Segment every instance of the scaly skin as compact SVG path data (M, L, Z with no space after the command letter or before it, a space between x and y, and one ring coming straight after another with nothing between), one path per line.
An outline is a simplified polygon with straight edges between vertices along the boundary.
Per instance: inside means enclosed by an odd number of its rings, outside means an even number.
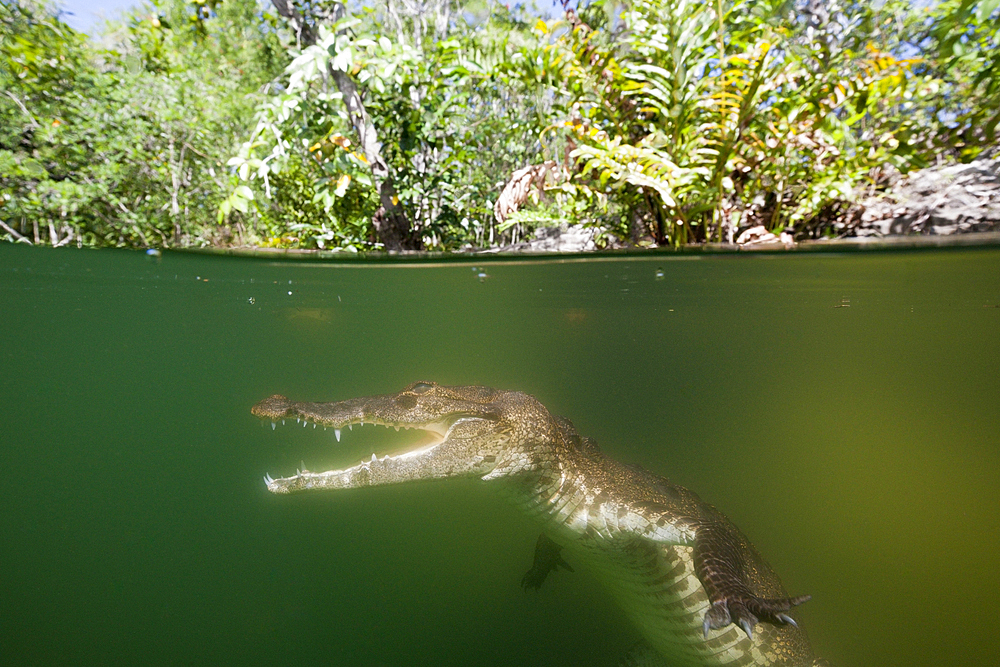
M364 423L424 430L434 435L434 442L403 454L376 458L346 469L319 473L300 471L293 477L264 480L273 493L341 489L472 475L497 485L515 504L539 520L547 536L538 542L534 565L521 583L527 588L540 586L549 572L558 567L571 569L558 552L565 549L573 562L590 570L609 590L642 633L646 643L626 656L625 663L699 667L740 666L818 667L827 663L814 657L805 634L786 612L809 596L789 598L776 575L737 528L724 515L690 491L639 468L606 458L593 441L579 436L570 421L552 415L531 395L482 387L448 387L420 381L398 393L329 403L294 402L276 394L252 407L252 414L272 422L294 418L337 429Z

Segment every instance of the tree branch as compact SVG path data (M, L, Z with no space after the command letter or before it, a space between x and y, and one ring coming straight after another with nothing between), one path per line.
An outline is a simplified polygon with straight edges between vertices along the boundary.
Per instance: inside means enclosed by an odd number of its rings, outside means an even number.
M32 242L2 221L0 221L0 228L1 228L10 234L19 241L22 241L32 245Z
M420 239L412 234L409 221L399 202L392 175L388 165L382 156L378 133L365 107L356 85L349 73L328 67L328 71L339 89L351 123L358 136L360 145L372 174L373 183L379 195L382 216L377 214L372 220L378 236L386 250L420 249ZM315 43L317 36L312 24L305 18L293 0L271 0L277 11L290 22L297 35L301 47L308 47ZM334 2L332 9L332 16L312 17L317 20L331 18L335 23L346 16L346 5L341 2Z
M6 90L3 92L15 102L15 103L29 119L31 127L35 129L41 128L39 124L23 103L14 94Z

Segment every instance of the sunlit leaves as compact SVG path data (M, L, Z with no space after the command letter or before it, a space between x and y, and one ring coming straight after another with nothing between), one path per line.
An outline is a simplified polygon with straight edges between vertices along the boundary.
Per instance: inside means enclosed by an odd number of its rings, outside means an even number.
M572 128L578 172L572 177L581 187L607 189L618 203L644 218L659 242L683 243L695 239L722 238L727 219L776 228L802 223L806 231L836 201L850 201L855 190L890 164L903 170L922 165L927 150L946 141L972 156L985 142L967 143L977 131L987 142L994 134L1000 114L998 102L996 29L974 23L996 15L1000 2L946 1L932 11L936 18L929 31L956 64L952 69L978 73L963 84L978 91L980 103L962 106L968 95L947 96L958 89L935 76L929 50L915 54L912 44L922 43L920 10L893 0L879 6L831 3L828 23L812 25L779 2L695 2L687 0L635 0L620 14L623 30L611 30L596 12L581 15L597 22L550 22L534 27L544 44L524 59L525 79L548 87L554 97L555 126ZM948 121L961 130L960 138L946 138ZM935 100L954 111L934 111ZM670 177L654 173L658 162Z
M4 219L35 241L32 226L40 226L39 243L95 245L196 245L210 243L221 236L216 225L217 201L229 194L226 161L259 99L256 91L285 65L273 59L278 39L262 27L256 4L245 0L224 0L215 4L216 15L203 17L195 24L187 20L194 8L181 1L157 0L140 11L129 12L101 42L76 33L35 3L0 3L0 153L12 154L14 169L3 169L0 185ZM234 220L241 220L240 203L229 203ZM251 163L244 168L251 176L258 168ZM232 40L225 30L242 37Z

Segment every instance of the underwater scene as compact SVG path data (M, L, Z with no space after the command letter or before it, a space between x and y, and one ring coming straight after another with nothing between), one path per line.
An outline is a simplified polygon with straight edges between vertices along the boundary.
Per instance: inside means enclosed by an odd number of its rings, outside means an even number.
M0 403L6 416L0 448L0 663L7 665L94 665L597 666L615 665L642 636L614 600L570 554L537 591L523 589L541 527L488 483L474 477L288 495L270 493L265 480L336 469L421 446L422 433L367 424L339 430L253 416L251 407L273 394L320 403L397 392L417 381L527 392L616 460L644 468L694 492L732 519L780 577L789 594L813 596L789 613L806 630L815 653L838 667L988 665L1000 663L994 603L1000 579L1000 247L730 254L684 253L543 257L353 260L38 249L0 244Z

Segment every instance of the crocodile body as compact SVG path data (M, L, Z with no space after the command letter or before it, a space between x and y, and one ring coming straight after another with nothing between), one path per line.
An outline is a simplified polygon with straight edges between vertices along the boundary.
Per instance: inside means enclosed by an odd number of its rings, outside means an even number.
M606 587L645 639L622 663L682 667L818 667L827 663L814 657L805 633L786 612L809 597L789 598L776 575L737 528L723 514L690 491L642 469L618 462L604 455L593 441L579 435L569 420L551 415L537 400L527 394L480 387L448 387L420 381L398 393L329 403L294 402L276 394L252 407L253 414L273 422L293 418L337 429L365 423L425 430L433 441L401 455L378 457L349 468L318 473L302 470L292 477L264 480L273 493L340 489L473 475L497 486L513 503L538 520L545 534L537 546L534 565L521 583L526 587L538 587L553 569L578 565L588 570Z

